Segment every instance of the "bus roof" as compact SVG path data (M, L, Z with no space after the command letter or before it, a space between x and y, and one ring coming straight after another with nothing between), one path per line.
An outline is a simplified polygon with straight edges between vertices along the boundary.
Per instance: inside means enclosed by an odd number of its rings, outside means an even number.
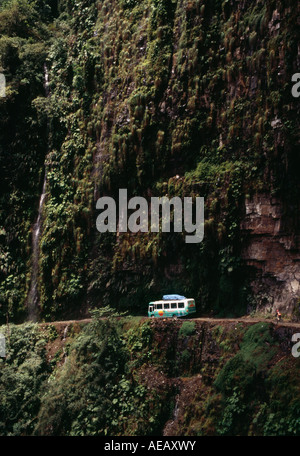
M171 302L175 302L187 300L194 300L194 298L184 298L182 299L171 299L167 301L168 300L163 300L153 301L149 303L149 305L153 304L162 303Z
M166 301L175 300L181 300L188 299L184 296L179 295L177 294L172 294L168 295L164 295L163 297L163 300L168 300Z

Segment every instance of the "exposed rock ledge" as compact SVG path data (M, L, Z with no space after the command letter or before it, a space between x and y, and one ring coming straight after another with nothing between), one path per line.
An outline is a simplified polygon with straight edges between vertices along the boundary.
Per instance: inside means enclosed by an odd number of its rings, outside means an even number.
M248 265L253 267L252 289L257 301L257 310L264 310L268 312L274 312L276 307L286 314L299 313L300 283L300 236L283 226L283 208L280 200L265 194L259 194L250 199L245 200L245 216L241 224L241 229L249 235L248 240L242 253L243 257Z

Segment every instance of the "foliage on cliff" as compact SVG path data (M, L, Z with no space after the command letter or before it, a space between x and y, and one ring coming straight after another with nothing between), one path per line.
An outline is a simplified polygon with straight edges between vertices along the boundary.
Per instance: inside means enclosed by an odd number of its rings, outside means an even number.
M300 397L299 392L300 360L291 355L291 335L293 330L264 323L253 324L229 323L221 325L187 321L154 321L129 318L118 319L114 317L103 320L96 319L81 328L76 323L66 331L54 325L41 326L30 324L10 327L6 359L0 360L0 435L63 435L67 436L98 435L118 436L153 435L191 436L220 435L300 435L299 418ZM2 327L1 332L7 333L7 327Z
M44 96L43 79L43 65L47 54L46 43L49 38L49 32L44 22L51 12L40 1L33 6L32 2L22 1L5 2L5 6L0 5L0 71L5 73L6 81L6 98L0 98L0 162L1 172L0 195L0 294L1 317L9 312L11 317L18 317L24 310L26 291L26 280L30 275L30 228L35 219L40 190L40 176L44 161L47 141L45 120L39 120L34 103L37 96Z
M79 309L110 304L142 313L147 299L172 290L195 297L202 310L226 314L241 314L246 308L247 276L240 259L241 238L239 227L245 195L264 190L288 202L287 211L291 216L299 195L297 141L298 127L295 102L290 92L292 75L296 70L297 42L296 38L297 12L292 0L281 2L276 0L235 2L215 0L70 0L50 3L30 0L4 2L1 8L0 45L1 64L8 80L8 96L0 101L0 158L3 175L1 186L0 237L1 271L1 316L22 317L30 284L31 227L35 219L44 167L47 171L47 198L45 202L40 252L39 297L43 317L49 319L74 313ZM119 188L128 188L129 196L204 196L206 201L205 241L197 246L187 246L181 234L100 235L96 230L95 200L101 195L108 194L117 198ZM50 96L46 98L43 83L44 62L49 70Z

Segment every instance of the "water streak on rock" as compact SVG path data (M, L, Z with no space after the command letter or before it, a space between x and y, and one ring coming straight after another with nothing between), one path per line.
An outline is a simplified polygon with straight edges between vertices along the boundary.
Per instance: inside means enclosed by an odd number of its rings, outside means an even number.
M40 199L38 214L37 220L33 227L32 238L32 268L31 285L28 297L28 319L31 321L37 321L39 312L38 307L39 296L38 289L38 283L39 261L39 242L41 229L42 217L42 212L45 198L46 194L46 171L45 174L42 193Z
M39 264L39 243L41 230L42 218L42 213L45 199L46 195L47 175L47 171L45 170L44 180L43 185L42 193L40 199L37 219L33 227L32 234L32 265L31 284L30 289L27 300L28 314L28 320L34 322L38 321L39 313L39 297L38 286ZM49 76L48 69L46 63L44 65L44 84L45 94L47 98L49 95Z

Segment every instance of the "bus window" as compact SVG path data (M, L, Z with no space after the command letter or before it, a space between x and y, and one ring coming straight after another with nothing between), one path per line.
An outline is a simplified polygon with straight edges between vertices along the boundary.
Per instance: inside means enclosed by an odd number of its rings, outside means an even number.
M161 304L157 304L157 310L161 310L163 307L163 305Z
M170 304L168 303L164 303L164 309L170 309Z
M171 303L171 309L177 309L177 303Z
M184 307L184 302L179 302L178 304L178 308L181 309L185 308Z

